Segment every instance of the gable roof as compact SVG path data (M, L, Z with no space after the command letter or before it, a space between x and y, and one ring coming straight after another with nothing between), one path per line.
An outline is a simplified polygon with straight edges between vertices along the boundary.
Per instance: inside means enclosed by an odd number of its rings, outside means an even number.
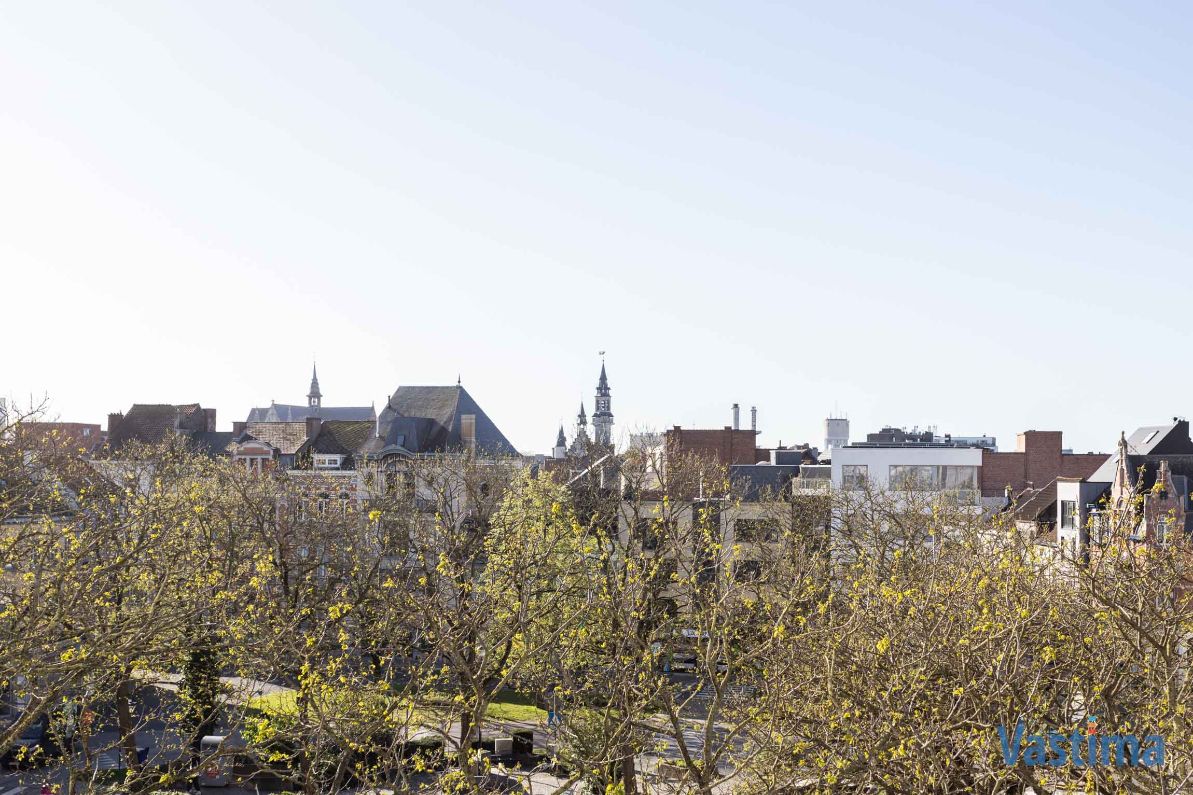
M206 431L206 416L200 406L196 403L179 405L165 404L134 404L118 423L115 429L109 435L109 449L114 452L131 442L155 444L177 429L192 434Z
M278 450L279 454L286 455L294 455L307 439L307 430L305 421L297 422L249 422L245 428L245 433L254 439L266 443Z
M462 416L473 415L476 448L492 455L516 455L517 451L495 424L464 388L459 384L450 386L400 386L387 402L378 419L380 437L388 444L398 445L416 454L457 450L464 446L461 434Z

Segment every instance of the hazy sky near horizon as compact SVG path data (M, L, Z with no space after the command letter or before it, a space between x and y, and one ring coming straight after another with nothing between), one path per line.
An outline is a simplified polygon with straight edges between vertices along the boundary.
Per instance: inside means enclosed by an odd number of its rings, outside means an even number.
M823 440L822 419L834 409L851 417L854 438L885 423L997 436L1006 450L1022 428L1063 429L1072 448L1110 450L1119 431L1186 413L1192 376L1181 350L1190 303L1193 17L1182 3L637 3L153 2L106 4L0 3L0 284L5 350L0 360L0 395L48 394L62 419L99 422L134 402L197 402L218 408L221 430L259 404L303 401L314 357L328 405L380 404L398 385L463 383L522 452L544 452L594 389L601 350L607 350L617 429L728 424L732 402L759 407L763 443Z

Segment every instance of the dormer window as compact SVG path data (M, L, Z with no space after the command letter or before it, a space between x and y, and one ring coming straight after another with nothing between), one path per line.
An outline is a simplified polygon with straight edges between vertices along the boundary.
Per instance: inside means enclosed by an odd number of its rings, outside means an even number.
M314 469L340 469L344 458L342 455L315 454L313 458Z

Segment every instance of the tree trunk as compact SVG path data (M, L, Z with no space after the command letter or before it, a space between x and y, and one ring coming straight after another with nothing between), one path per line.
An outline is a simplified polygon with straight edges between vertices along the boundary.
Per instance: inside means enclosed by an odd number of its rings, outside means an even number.
M621 760L621 778L624 795L638 795L636 776L635 756L631 749Z
M121 679L117 687L116 698L118 725L120 736L120 743L125 759L125 764L129 772L126 781L135 776L139 769L139 762L137 752L134 717L132 713L131 696L132 698L131 672L126 668L122 673Z
M472 715L470 713L461 715L460 724L458 765L461 771L470 776L473 772L473 758L471 742L472 720Z

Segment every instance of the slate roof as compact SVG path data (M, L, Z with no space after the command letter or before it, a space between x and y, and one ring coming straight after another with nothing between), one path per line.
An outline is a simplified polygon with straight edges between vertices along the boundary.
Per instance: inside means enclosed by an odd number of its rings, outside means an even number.
M1175 484L1179 487L1178 478L1193 478L1193 454L1161 455L1148 456L1128 455L1128 476L1132 484L1140 491L1148 491L1155 485L1156 477L1161 460L1167 462Z
M475 415L475 437L477 450L492 455L516 455L517 451L462 385L448 386L401 386L391 396L378 418L379 434L387 445L397 445L415 454L435 453L462 449L461 424L463 415Z
M280 455L294 455L307 440L306 422L249 422L245 428L245 433L254 439L268 444L277 449Z
M1142 456L1176 454L1193 454L1193 442L1189 437L1189 423L1185 420L1175 420L1169 424L1140 427L1129 436L1126 441L1129 456ZM1091 482L1113 482L1118 469L1119 455L1117 449L1097 470L1085 480Z
M311 450L317 453L355 456L373 436L375 425L372 421L327 421L322 423L321 428L316 438L312 441Z
M800 469L798 465L753 464L755 465L731 465L729 469L730 482L734 490L743 500L756 500L765 495L772 498L778 498L789 483L798 476Z
M267 407L251 408L246 423L271 422L304 422L309 417L318 417L324 420L365 421L376 421L376 414L373 407L332 407L324 406L317 408L305 405L273 404Z
M197 451L213 457L230 453L234 445L234 433L230 431L205 432L192 434L193 442Z

